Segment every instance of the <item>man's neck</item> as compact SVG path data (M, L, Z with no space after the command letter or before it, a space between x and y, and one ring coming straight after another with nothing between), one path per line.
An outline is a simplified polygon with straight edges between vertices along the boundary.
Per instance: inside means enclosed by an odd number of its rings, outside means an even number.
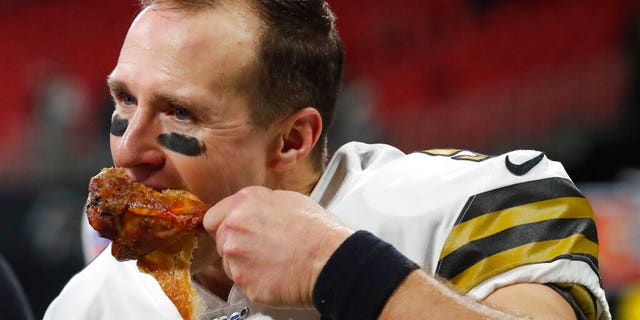
M291 170L274 174L274 176L267 180L266 186L275 190L286 190L298 192L302 194L309 195L317 184L322 174L320 171L315 169L311 163L304 163Z

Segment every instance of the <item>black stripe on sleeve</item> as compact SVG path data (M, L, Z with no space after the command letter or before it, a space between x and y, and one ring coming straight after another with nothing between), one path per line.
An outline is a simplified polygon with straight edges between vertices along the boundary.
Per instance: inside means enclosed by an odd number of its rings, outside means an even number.
M531 243L543 241L563 239L575 234L582 234L588 239L597 244L597 235L594 220L586 218L578 219L553 219L527 224L519 225L487 237L468 243L447 255L439 261L437 272L446 279L451 279L475 264L497 253ZM549 257L550 261L556 257Z
M584 197L574 184L570 180L562 178L554 177L511 185L479 194L469 198L455 224L459 224L487 213L493 212L533 202L548 200L561 197Z

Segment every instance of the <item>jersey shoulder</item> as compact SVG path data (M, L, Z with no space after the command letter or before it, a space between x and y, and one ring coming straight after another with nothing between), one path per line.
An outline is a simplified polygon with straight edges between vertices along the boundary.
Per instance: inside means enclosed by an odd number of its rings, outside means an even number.
M132 318L175 319L179 318L179 314L171 302L164 294L155 280L150 276L139 272L135 261L118 262L110 253L110 247L108 247L99 255L84 269L73 277L49 306L43 319L121 319Z
M543 152L535 150L517 150L497 155L487 155L467 150L459 149L430 149L412 153L407 157L412 158L416 158L431 166L436 166L439 170L447 172L472 172L481 175L489 174L494 175L501 175L495 177L519 177L531 180L543 176L555 175L569 178L563 166L559 162L549 159Z
M607 306L603 299L598 268L598 241L593 212L589 202L571 180L560 163L548 159L542 152L531 150L519 150L496 156L485 156L458 150L429 150L421 152L429 158L427 162L438 163L452 175L457 175L464 178L455 180L460 183L468 179L480 181L474 191L469 190L464 206L458 211L441 250L436 272L464 292L487 293L486 288L493 288L519 282L537 282L565 286L579 303L585 315L607 314Z

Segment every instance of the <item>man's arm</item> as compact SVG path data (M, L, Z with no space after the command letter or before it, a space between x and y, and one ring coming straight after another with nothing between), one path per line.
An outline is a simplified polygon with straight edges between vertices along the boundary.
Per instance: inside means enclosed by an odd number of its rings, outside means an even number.
M576 319L574 312L568 303L560 295L550 288L542 284L526 283L512 285L496 290L481 303L459 294L452 288L445 283L437 280L420 270L415 270L403 281L390 298L381 312L379 319L397 319L401 317L424 315L434 319L572 319ZM498 310L505 310L507 313Z
M223 259L223 266L227 274L252 301L274 306L310 306L319 275L335 252L353 232L345 228L330 214L306 197L294 192L274 191L260 187L251 187L223 200L210 209L204 220L205 229L216 239L217 251ZM572 309L564 299L552 289L536 284L517 284L497 290L482 303L476 302L456 292L454 288L419 270L414 270L403 280L391 288L396 288L386 301L382 299L380 319L387 319L418 315L422 318L445 319L519 319L516 314L535 319L575 319ZM356 264L359 258L354 255L345 266ZM359 283L366 283L385 280L368 278ZM336 289L347 288L343 283L336 285L332 283ZM283 272L282 266L288 266L289 272ZM338 274L345 273L342 268Z

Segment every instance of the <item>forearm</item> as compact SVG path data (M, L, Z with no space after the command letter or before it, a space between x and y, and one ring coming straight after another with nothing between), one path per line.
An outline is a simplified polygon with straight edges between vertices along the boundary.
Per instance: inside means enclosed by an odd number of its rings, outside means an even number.
M516 318L497 311L457 293L453 288L429 275L387 243L367 232L356 232L341 244L323 268L314 288L314 304L323 315L335 320L359 317L369 319L377 318L384 319L393 319L418 316L421 318L440 319L514 319Z
M575 314L564 298L544 284L534 283L516 283L497 289L480 303L460 293L446 281L437 279L426 273L392 247L368 233L358 232L347 239L336 251L324 267L314 289L314 304L323 315L335 320L352 318L360 316L366 318L393 319L418 316L422 319L560 319L575 320Z
M415 270L398 286L385 305L378 319L396 319L410 317L417 317L421 319L521 319L494 309L457 293L445 283L439 281L420 270Z

